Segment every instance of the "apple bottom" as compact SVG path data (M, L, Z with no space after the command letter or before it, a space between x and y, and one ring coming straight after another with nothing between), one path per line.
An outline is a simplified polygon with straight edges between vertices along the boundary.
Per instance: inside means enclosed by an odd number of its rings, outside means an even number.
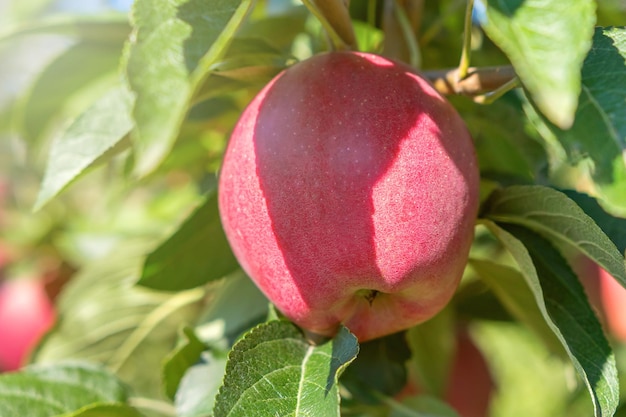
M345 301L326 300L325 307L317 307L314 311L301 299L295 299L285 304L275 305L286 317L302 328L311 340L318 341L333 337L338 331L340 324L345 325L357 338L361 343L370 340L408 329L431 318L444 308L453 296L456 286L450 285L434 291L426 288L406 290L394 293L387 293L374 290L359 290L345 297Z

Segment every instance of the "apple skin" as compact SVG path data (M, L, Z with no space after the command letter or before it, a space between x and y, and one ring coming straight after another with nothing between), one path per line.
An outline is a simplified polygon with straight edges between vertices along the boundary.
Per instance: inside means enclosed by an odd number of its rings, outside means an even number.
M0 284L0 341L0 371L13 371L19 369L27 358L31 350L46 331L50 329L55 319L55 313L53 305L48 297L42 282L36 279L11 279Z
M482 353L473 342L467 333L463 332L459 336L456 355L453 362L448 384L445 394L446 401L458 412L461 417L487 417L492 395L495 389L495 384L487 363Z
M461 417L484 417L488 415L490 405L496 386L484 356L474 343L466 330L462 329L458 332L456 351L450 367L446 387L441 399L455 409ZM414 375L411 375L404 389L395 397L399 402L408 397L421 395L424 391Z
M410 67L375 55L355 52L332 52L314 56L281 72L251 101L234 128L221 169L219 184L219 209L225 233L240 264L257 285L285 316L312 334L332 337L342 322L362 341L400 331L431 318L448 303L459 283L471 245L478 205L478 170L472 140L462 120L453 107Z
M598 267L599 291L602 307L607 328L610 334L617 340L626 344L626 289L619 284L607 271L602 268Z
M590 259L584 256L581 256L574 261L573 268L579 277L588 295L590 302L597 312L608 334L616 340L622 343L626 343L626 289L615 280L611 274Z

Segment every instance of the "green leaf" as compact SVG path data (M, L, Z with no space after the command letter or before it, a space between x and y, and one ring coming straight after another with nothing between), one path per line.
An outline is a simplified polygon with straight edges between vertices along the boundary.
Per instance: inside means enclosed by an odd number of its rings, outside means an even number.
M454 357L456 339L455 318L452 309L446 308L431 319L408 330L406 335L412 354L409 364L413 369L425 392L438 396L443 396L448 382L452 361Z
M603 209L597 200L585 194L579 193L572 190L564 190L563 192L580 206L583 211L592 218L595 222L612 241L621 253L626 253L626 219L612 216Z
M490 416L521 417L570 417L593 416L593 407L587 407L588 412L574 415L563 412L571 401L573 390L578 396L581 391L577 380L572 377L571 365L554 356L531 330L514 322L492 321L477 321L472 324L472 337L477 343L484 354L497 385L490 404ZM590 404L586 391L582 391L586 403Z
M311 345L296 326L286 321L274 321L256 327L234 346L230 353L223 384L218 394L214 410L214 417L266 415L317 416L339 416L339 395L337 381L339 375L358 354L358 344L356 338L343 327L335 338L321 345L315 346Z
M481 173L481 179L492 179L501 183L505 181L515 181L519 184L531 182L545 166L545 153L540 144L536 139L530 137L526 131L527 121L516 96L506 95L498 100L498 106L487 106L471 102L465 98L451 96L449 99L462 116L473 138Z
M240 270L223 279L220 287L214 291L215 297L209 308L204 312L196 331L200 335L202 340L213 346L219 346L229 351L233 344L241 335L252 327L266 321L269 301L249 277Z
M218 75L222 77L240 81L250 85L257 85L261 86L268 82L278 73L294 61L293 57L286 55L266 41L264 38L252 37L238 37L234 38L225 56L211 65L212 74Z
M559 252L540 236L521 226L505 225L506 230L490 221L483 222L509 251L518 264L522 273L534 295L538 306L546 322L565 348L575 368L587 387L594 405L596 417L607 417L612 416L619 402L619 392L615 359L603 333L602 328L589 304L581 284Z
M88 42L79 42L69 48L57 57L41 72L24 99L17 115L19 124L27 138L34 139L38 138L49 126L54 117L61 113L69 100L76 94L108 76L112 75L117 69L122 48L122 42L115 44L96 44Z
M154 382L160 380L162 360L171 350L177 339L177 330L181 324L194 319L205 292L199 289L173 294L152 291L134 285L141 270L146 243L127 242L102 259L92 263L74 276L64 289L57 303L59 323L34 354L33 359L36 363L54 362L66 358L80 358L103 364L112 370L126 382L132 385L138 395L157 396L162 394L160 384Z
M220 387L226 367L226 356L217 356L205 351L202 356L202 362L189 368L181 380L179 386L175 399L176 415L180 417L204 417L211 416L215 401L216 396Z
M88 363L74 362L61 362L52 365L44 366L31 366L18 373L11 373L0 375L0 416L10 416L47 417L53 415L84 416L78 411L86 407L97 407L108 405L128 410L127 406L120 404L126 401L127 397L126 387L113 375L100 367ZM117 416L138 416L137 412L129 413L123 414L110 414ZM88 414L95 417L95 414Z
M582 71L582 87L575 121L571 129L563 130L537 115L531 106L526 106L527 113L554 154L551 163L551 168L557 176L561 164L565 169L571 165L579 167L583 172L572 180L566 177L558 181L569 181L568 187L578 189L586 183L588 175L595 184L592 189L615 214L626 218L626 139L626 28L597 28L593 40L593 46L586 59Z
M191 328L187 327L183 329L183 333L186 340L175 350L165 358L163 369L163 381L166 395L173 400L181 380L188 369L199 360L202 353L207 347L203 342L199 340Z
M391 335L362 343L359 348L359 355L346 370L342 376L341 381L351 392L356 398L361 397L366 401L372 396L371 392L381 393L388 396L392 396L399 393L405 386L407 381L407 370L405 364L412 356L404 333L396 333Z
M231 250L221 225L217 202L217 193L213 192L208 196L203 204L197 208L175 232L147 257L139 284L143 286L155 289L172 291L193 288L221 278L238 269L238 264Z
M195 92L209 73L213 64L224 54L235 32L252 6L252 0L235 1L185 0L166 1L139 0L134 4L133 23L134 30L128 50L126 69L129 84L136 97L133 114L137 126L132 136L136 156L135 173L144 175L152 171L168 154L176 138Z
M45 175L34 208L39 209L58 194L89 167L98 162L104 162L107 156L111 156L126 145L121 141L130 131L132 127L132 121L130 117L130 93L124 88L118 87L111 90L93 104L69 126L62 136L53 142L48 158Z
M404 400L400 403L393 401L388 401L387 403L390 407L392 411L389 417L459 417L459 414L451 407L440 399L439 398L427 395L419 395L421 396L410 397Z
M556 125L567 128L572 125L581 88L581 79L580 70L584 59L591 45L591 39L595 22L595 5L593 0L573 0L565 2L561 0L487 0L487 21L483 26L486 33L508 56L521 80L542 112Z
M539 233L556 244L564 244L580 251L598 263L626 287L626 269L623 256L617 249L613 243L595 223L577 204L561 192L542 186L513 186L494 191L486 205L483 216L499 223L503 223L520 225Z
M528 286L521 273L511 267L484 260L471 259L469 263L481 279L496 295L501 302L514 317L534 331L554 353L563 353L562 345L546 322L535 300L535 296Z
M75 412L63 415L58 417L142 417L143 415L136 409L130 406L123 404L95 404L83 408Z

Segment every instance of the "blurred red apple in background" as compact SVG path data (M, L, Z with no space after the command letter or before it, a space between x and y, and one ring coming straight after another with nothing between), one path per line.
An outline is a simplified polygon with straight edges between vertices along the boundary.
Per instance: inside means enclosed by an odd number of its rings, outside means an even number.
M243 113L232 134L222 165L219 186L220 212L226 235L243 269L283 314L305 329L324 336L333 336L343 322L361 342L403 330L431 318L449 302L463 273L472 239L478 203L478 169L472 140L457 111L409 66L368 53L334 52L314 56L283 71L262 90Z
M486 417L495 388L495 383L483 354L473 342L466 329L461 329L458 333L455 353L451 363L445 389L441 396L441 400L454 408L461 417ZM411 374L404 390L395 397L398 401L408 397L426 394L422 388L416 376Z
M12 279L0 283L0 371L10 371L19 369L27 358L31 350L46 331L50 329L54 322L55 314L53 306L41 281L36 279Z
M445 394L445 400L463 417L483 417L487 416L492 394L494 390L494 382L487 363L482 353L473 342L467 332L461 332L458 339L457 350L452 365L447 388Z
M591 303L598 313L607 333L616 340L621 342L626 343L626 288L622 287L609 273L597 264L587 257L581 256L574 261L573 268L579 277L586 290Z

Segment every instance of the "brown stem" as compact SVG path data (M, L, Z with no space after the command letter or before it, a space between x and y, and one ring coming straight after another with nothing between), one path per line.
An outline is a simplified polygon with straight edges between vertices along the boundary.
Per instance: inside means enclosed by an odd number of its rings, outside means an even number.
M421 74L426 78L431 81L437 91L445 95L451 95L455 94L473 96L481 95L495 90L512 81L516 76L514 69L510 66L501 66L497 67L489 67L479 68L469 67L468 74L464 79L459 80L458 75L458 68L428 71L425 71Z
M335 49L348 49L357 50L357 45L356 38L349 12L348 6L349 0L302 0L305 5L321 22L324 27L328 31Z
M420 59L419 45L417 39L417 34L420 28L424 4L424 0L386 0L383 4L383 27L385 34L383 51L385 56L406 62L410 62L412 66L418 66Z

